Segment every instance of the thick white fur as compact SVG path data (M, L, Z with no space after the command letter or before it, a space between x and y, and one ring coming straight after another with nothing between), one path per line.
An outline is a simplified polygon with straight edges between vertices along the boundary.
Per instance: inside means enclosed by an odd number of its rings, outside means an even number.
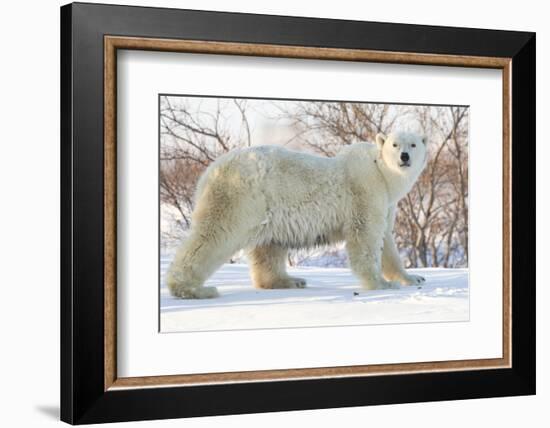
M258 288L300 288L306 286L303 279L291 277L286 272L287 249L307 247L345 241L351 267L365 289L398 288L400 284L415 284L424 281L422 277L407 274L402 266L392 234L396 203L410 190L424 167L427 153L424 139L414 134L399 133L386 136L382 134L377 135L377 144L357 143L345 148L333 159L295 152L273 146L262 146L233 151L222 156L212 163L199 180L190 234L178 250L167 274L167 285L174 296L186 298L206 298L218 296L216 288L203 286L204 281L239 249L248 249L253 284ZM400 156L403 151L410 155L410 166L403 166Z

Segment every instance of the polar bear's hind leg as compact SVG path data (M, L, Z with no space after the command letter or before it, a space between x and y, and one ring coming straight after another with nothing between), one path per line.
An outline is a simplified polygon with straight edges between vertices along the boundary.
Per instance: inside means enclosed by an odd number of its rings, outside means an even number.
M193 214L191 231L189 236L178 249L166 276L166 283L173 296L184 298L210 298L217 297L218 293L215 287L203 287L204 282L236 252L244 247L255 225L260 223L265 208L261 198L254 198L254 189L242 180L240 176L231 168L222 163L201 177L196 196L197 200Z
M166 283L172 295L176 297L201 299L206 298L213 298L219 295L215 287L204 287L203 284L205 280L231 256L231 254L222 253L216 248L215 241L211 241L200 238L200 233L194 231L178 250L166 276Z
M166 283L173 296L183 298L194 298L198 299L213 298L219 295L215 287L203 287L204 282L236 252L243 247L239 238L242 233L237 226L232 229L206 222L194 224L190 235L178 249L166 276Z
M251 276L253 283L256 288L265 289L297 288L303 288L307 285L305 279L296 277L289 276L286 271L286 262L288 250L278 245L273 244L271 245L265 245L256 247L249 252L249 261L251 272Z

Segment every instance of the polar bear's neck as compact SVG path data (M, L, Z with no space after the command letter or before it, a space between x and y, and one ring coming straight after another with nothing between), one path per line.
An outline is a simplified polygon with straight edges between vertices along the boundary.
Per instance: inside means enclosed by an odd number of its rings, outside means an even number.
M395 204L407 194L411 190L419 175L422 170L414 170L396 171L390 168L379 158L376 163L377 166L386 183L386 185L389 201L391 204Z

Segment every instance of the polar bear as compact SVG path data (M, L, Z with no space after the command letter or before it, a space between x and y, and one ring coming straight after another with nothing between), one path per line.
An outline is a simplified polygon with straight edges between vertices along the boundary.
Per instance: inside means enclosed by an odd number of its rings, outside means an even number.
M329 158L291 151L277 146L260 146L234 150L221 156L207 168L197 184L190 234L177 251L166 276L167 285L173 296L184 298L212 298L218 296L217 288L203 286L206 279L211 275L238 250L247 249L253 285L258 289L305 288L305 279L288 276L286 269L287 251L291 249L311 247L345 241L351 268L366 290L397 288L401 285L419 284L425 280L420 276L408 274L403 267L392 234L396 205L410 190L425 166L427 156L426 139L416 134L400 132L387 135L381 133L376 136L376 144L360 142L347 146L335 157Z

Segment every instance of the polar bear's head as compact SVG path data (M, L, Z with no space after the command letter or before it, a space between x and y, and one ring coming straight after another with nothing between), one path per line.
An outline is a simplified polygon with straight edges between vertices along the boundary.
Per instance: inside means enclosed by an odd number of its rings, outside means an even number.
M427 153L426 146L426 138L413 133L406 133L402 132L388 134L387 136L382 133L377 134L376 141L379 151L379 157L389 169L400 174L411 175L416 175L424 168Z

